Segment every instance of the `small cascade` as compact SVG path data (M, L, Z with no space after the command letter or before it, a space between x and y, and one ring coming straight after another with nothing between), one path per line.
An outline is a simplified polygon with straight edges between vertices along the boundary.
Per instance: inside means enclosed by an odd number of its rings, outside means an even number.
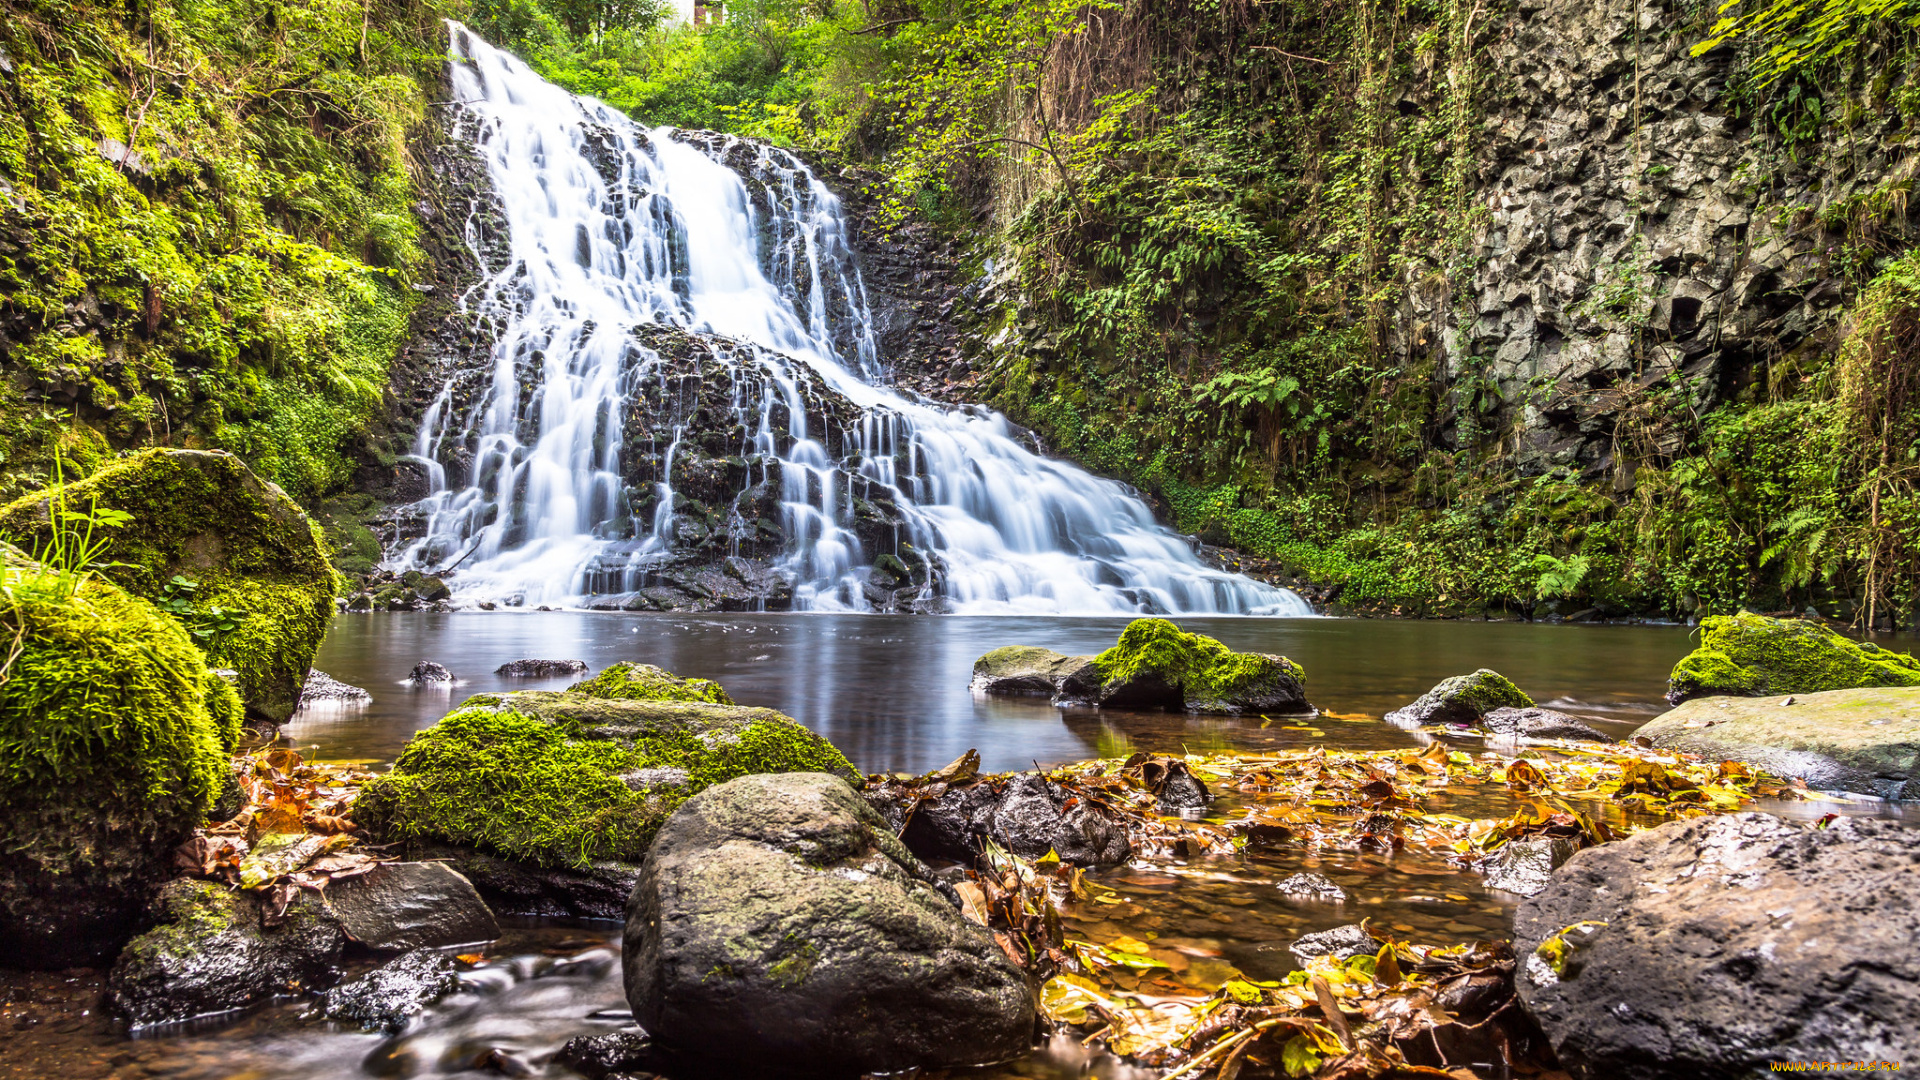
M650 586L683 579L689 567L719 568L772 608L1083 614L1311 614L1295 594L1208 567L1127 488L1028 450L998 413L914 401L884 386L871 313L838 199L800 160L774 147L726 136L640 127L608 107L549 85L518 60L452 24L453 92L492 182L509 254L463 302L469 315L492 332L491 372L455 373L425 414L413 453L427 463L432 493L417 506L421 535L391 560L396 567L444 569L461 602L645 607Z

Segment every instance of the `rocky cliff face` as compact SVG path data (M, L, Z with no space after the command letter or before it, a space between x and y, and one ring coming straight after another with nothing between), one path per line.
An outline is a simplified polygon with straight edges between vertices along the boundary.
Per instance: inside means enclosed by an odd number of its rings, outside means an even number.
M1897 126L1891 118L1864 117L1847 138L1791 149L1728 91L1739 59L1727 48L1694 58L1689 48L1701 35L1697 17L1661 6L1592 5L1571 0L1522 0L1487 50L1489 104L1472 201L1481 212L1469 254L1477 265L1459 295L1436 295L1410 281L1397 317L1400 343L1435 342L1449 382L1485 377L1498 388L1501 405L1483 429L1512 425L1516 433L1507 450L1522 473L1569 466L1592 478L1613 470L1618 488L1631 486L1631 464L1615 462L1615 447L1645 459L1673 453L1680 433L1642 422L1649 391L1684 383L1692 406L1701 412L1738 388L1753 365L1788 353L1834 329L1844 292L1830 224L1875 190L1911 177L1917 160L1883 138ZM1459 442L1458 419L1444 437Z

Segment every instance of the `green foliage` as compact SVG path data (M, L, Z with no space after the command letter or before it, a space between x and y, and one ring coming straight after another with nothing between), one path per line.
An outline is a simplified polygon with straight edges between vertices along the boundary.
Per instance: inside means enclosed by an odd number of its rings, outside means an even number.
M776 712L703 703L593 698L581 693L523 693L472 698L411 741L386 776L365 788L353 808L355 821L397 839L429 838L471 845L539 865L584 867L597 860L640 861L663 820L688 797L714 784L750 773L800 771L853 772L851 765L832 745Z
M657 666L624 662L609 667L594 677L569 687L569 692L602 699L703 702L729 706L735 704L718 683L706 679L678 677Z
M1670 701L1713 695L1754 696L1818 692L1859 687L1920 685L1920 661L1872 645L1853 642L1815 621L1773 619L1750 613L1702 620L1699 646L1676 664L1670 676Z
M1709 37L1692 47L1696 56L1738 39L1756 42L1751 76L1760 88L1768 88L1800 70L1849 55L1859 49L1864 40L1883 27L1912 31L1920 30L1920 2L1913 0L1780 0L1731 0L1723 5Z
M226 637L239 629L248 613L211 604L196 607L195 598L200 589L199 583L177 574L162 583L160 595L153 600L157 608L178 620L200 646L210 651L215 650Z

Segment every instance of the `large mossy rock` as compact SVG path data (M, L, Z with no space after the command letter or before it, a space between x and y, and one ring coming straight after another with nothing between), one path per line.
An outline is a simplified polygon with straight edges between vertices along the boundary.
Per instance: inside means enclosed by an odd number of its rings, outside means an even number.
M1656 747L1696 754L1711 761L1739 760L1779 776L1798 777L1816 789L1847 791L1894 799L1920 799L1920 687L1878 687L1792 695L1788 697L1748 698L1722 697L1692 699L1636 730L1635 736L1648 738Z
M1106 708L1226 714L1257 713L1301 714L1314 711L1305 698L1303 668L1285 657L1259 653L1235 653L1213 638L1181 631L1174 623L1161 619L1138 619L1127 626L1115 646L1093 657L1068 657L1037 646L1007 646L982 655L973 666L972 690L991 695L1010 696L1049 694L1056 705L1092 705Z
M390 773L364 788L353 809L354 821L393 839L452 842L539 866L586 869L601 861L639 862L661 823L686 799L711 785L750 773L821 771L858 775L844 756L823 738L774 710L688 701L600 698L581 693L527 691L474 696L408 743Z
M1535 702L1514 684L1495 671L1482 668L1470 674L1446 678L1410 704L1387 714L1387 722L1408 726L1419 726L1451 724L1476 725L1488 714L1503 708L1525 710L1535 708Z
M744 777L705 791L682 806L659 832L629 906L624 943L626 989L637 1023L653 1036L675 1075L846 1076L990 1063L1025 1053L1036 1031L1030 984L984 927L967 920L870 806L844 780L819 773Z
M1588 1080L1709 1079L1763 1076L1773 1061L1913 1061L1920 1051L1920 877L1920 830L1899 822L1842 817L1823 828L1756 812L1678 821L1574 855L1515 915L1515 948L1523 963L1515 985L1566 1069Z
M735 704L718 682L697 678L682 678L654 665L623 662L612 665L595 676L569 687L569 692L605 699L702 702L730 706Z
M241 705L230 684L213 673L180 625L146 602L101 579L65 580L0 544L0 740L0 964L51 968L98 963L129 938L154 888L170 874L170 854L204 818L224 780L225 752L240 731Z
M275 996L323 990L335 982L346 936L326 911L325 902L313 894L299 894L277 919L267 920L261 893L233 892L221 883L179 878L165 885L155 902L155 928L134 939L119 956L109 976L109 1002L114 1011L137 1026L171 1023L249 1006Z
M1814 621L1777 619L1745 613L1702 619L1699 646L1676 664L1670 675L1668 701L1676 706L1692 698L1712 696L1758 696L1811 693L1861 687L1920 686L1920 663L1910 655L1890 652L1870 643L1857 643Z
M224 452L154 449L113 462L84 479L23 497L0 510L0 532L34 547L48 542L56 510L84 513L94 507L121 511L132 517L123 527L96 529L95 539L106 539L104 574L134 594L153 600L166 599L166 587L178 576L196 584L183 598L199 613L217 607L238 615L236 627L203 641L213 667L237 671L241 697L249 713L277 725L291 715L332 613L337 584L320 530L282 490L258 477L236 457Z

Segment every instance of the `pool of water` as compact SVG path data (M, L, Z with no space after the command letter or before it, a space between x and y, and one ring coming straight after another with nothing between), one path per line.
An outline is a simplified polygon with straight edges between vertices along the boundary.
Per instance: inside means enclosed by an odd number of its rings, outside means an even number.
M977 698L968 688L972 664L981 654L1006 644L1040 645L1069 655L1096 652L1113 644L1126 619L1065 618L631 614L559 611L340 615L316 660L316 667L374 694L368 707L306 711L284 730L297 744L331 760L391 761L408 739L469 694L518 688L562 689L571 679L509 680L492 674L502 663L523 658L583 660L595 670L627 659L721 682L739 703L780 709L830 739L865 771L927 771L977 748L988 771L1000 771L1084 759L1123 742L1153 751L1261 749L1320 739L1344 748L1386 748L1411 744L1411 735L1378 722L1383 713L1409 702L1443 678L1487 666L1503 673L1540 701L1592 719L1621 736L1664 709L1665 675L1691 647L1688 630L1672 626L1608 626L1327 619L1181 619L1181 627L1216 637L1233 648L1282 654L1304 665L1309 699L1324 712L1320 737L1263 725L1259 718L1215 718L1055 709L1040 699ZM451 689L408 687L405 676L423 658L445 665L458 680Z

